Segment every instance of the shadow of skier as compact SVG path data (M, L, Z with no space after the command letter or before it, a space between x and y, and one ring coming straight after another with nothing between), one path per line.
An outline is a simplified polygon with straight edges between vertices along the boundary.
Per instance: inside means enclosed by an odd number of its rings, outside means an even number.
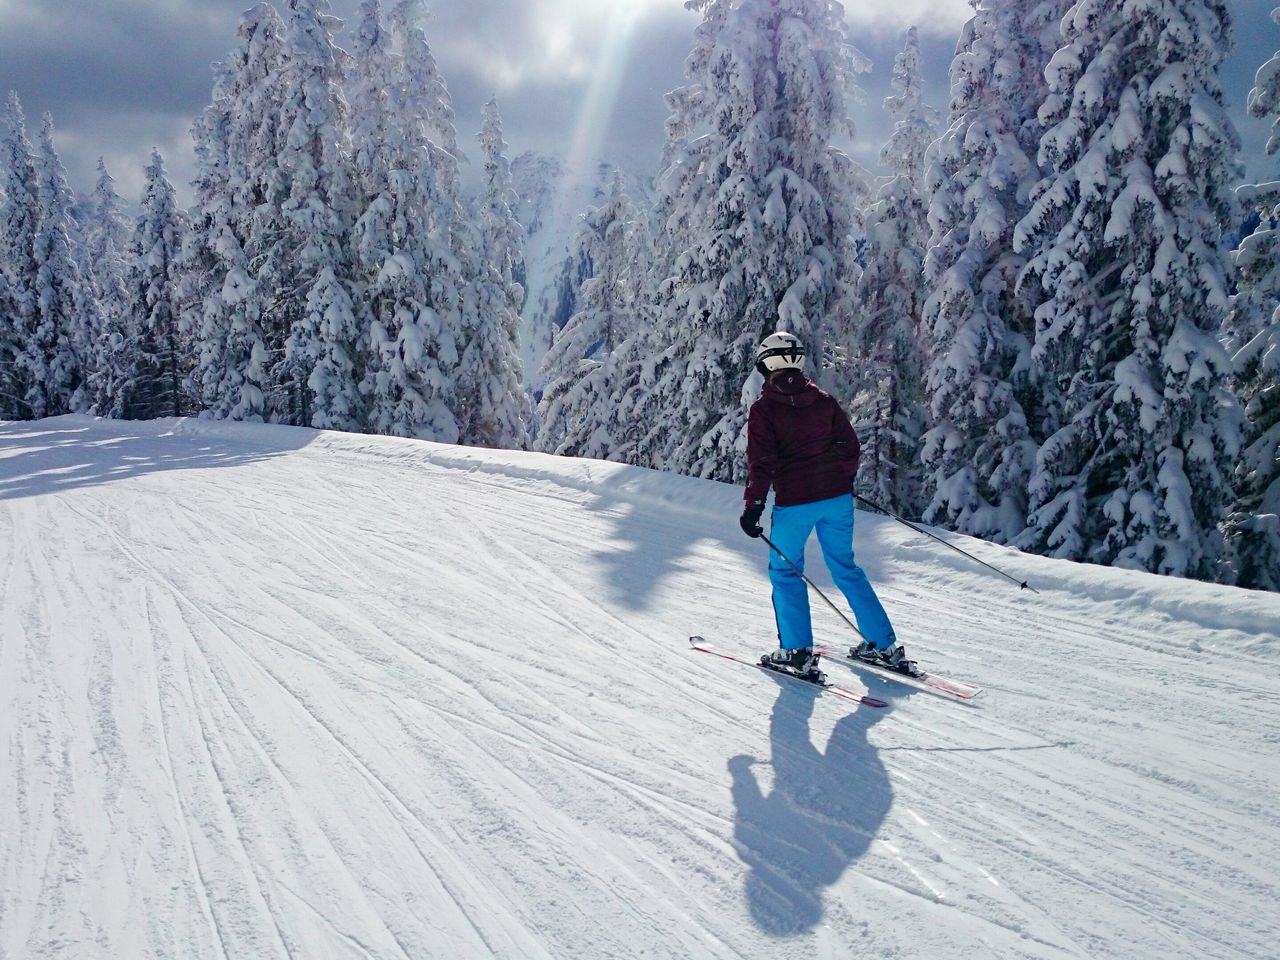
M893 796L885 767L868 740L868 731L892 710L860 707L838 721L823 753L812 744L808 723L820 694L779 678L781 686L770 722L772 791L765 797L752 766L762 762L742 754L728 761L735 807L735 847L749 870L744 888L749 910L758 927L772 937L793 937L814 929L823 915L822 890L837 881L847 867L866 852L887 815ZM895 698L911 694L908 687L894 689Z

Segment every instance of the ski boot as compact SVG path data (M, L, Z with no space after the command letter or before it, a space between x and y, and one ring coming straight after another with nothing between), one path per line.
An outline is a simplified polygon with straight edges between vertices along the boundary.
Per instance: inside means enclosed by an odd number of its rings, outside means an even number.
M814 653L811 647L790 649L781 648L761 658L761 665L767 668L791 673L801 679L820 684L825 683L827 677L819 670L819 659Z
M904 647L899 644L879 649L865 639L861 644L850 649L849 654L850 658L867 664L902 673L912 677L919 676L920 671L916 662L906 657Z

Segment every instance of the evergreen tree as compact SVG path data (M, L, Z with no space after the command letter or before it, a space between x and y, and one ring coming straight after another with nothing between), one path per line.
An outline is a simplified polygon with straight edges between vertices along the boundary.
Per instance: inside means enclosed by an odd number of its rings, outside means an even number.
M36 267L35 314L29 336L21 348L19 363L28 374L27 402L36 418L83 410L90 406L83 376L91 366L98 331L69 240L74 231L70 215L72 199L63 166L53 141L53 123L50 115L44 115L39 146L34 163L37 207L37 223L32 254Z
M641 367L624 373L619 395L629 404L637 371L643 400L630 415L645 431L628 448L628 457L650 466L735 482L745 476L746 409L761 380L753 372L755 346L774 329L787 329L804 340L811 359L810 374L824 381L823 362L832 329L848 324L852 316L854 169L850 160L830 145L835 135L852 132L844 101L864 63L846 40L842 8L829 0L691 0L686 6L704 12L685 71L690 83L668 95L666 168L659 181L656 281L651 287L653 317L644 320L653 340L632 354Z
M182 254L183 325L198 347L192 379L207 417L255 421L287 419L287 405L274 388L270 372L280 363L289 329L287 289L271 282L282 271L277 265L287 254L283 205L288 189L276 163L287 134L280 121L284 25L274 8L263 2L243 13L238 30L239 44L226 63L216 65L213 99L193 128L197 173L191 229Z
M34 332L37 308L37 267L34 251L38 218L36 178L33 151L25 131L25 120L17 94L11 92L7 100L0 137L0 419L27 419L33 416L28 395L31 385L31 374L22 361L25 346Z
M328 0L289 0L290 15L279 87L285 94L280 106L280 124L287 134L278 159L279 172L290 188L281 208L285 217L287 255L280 258L264 292L276 292L283 298L281 320L288 319L290 331L282 363L274 369L274 380L289 387L288 422L325 428L360 431L365 420L359 385L363 372L367 320L356 308L351 288L353 265L345 252L353 219L346 104L340 90L348 55L334 44L331 32L341 24L329 14Z
M924 154L933 137L933 112L923 104L917 28L908 29L904 48L895 61L891 94L884 106L897 124L879 159L892 172L864 217L866 244L863 251L864 269L858 282L857 299L864 319L852 329L850 352L861 392L854 405L854 416L863 445L859 477L866 495L897 513L917 514L921 473L916 462L923 425L923 390L924 362L920 317L923 296L922 271L928 234L927 205L922 195Z
M361 0L357 25L352 38L350 69L344 89L350 112L351 168L356 194L362 207L384 190L388 181L389 165L387 154L391 122L389 111L390 95L399 81L398 59L392 51L392 35L385 26L380 0Z
M379 4L365 0L355 53L358 79L353 86L352 112L357 124L353 134L366 204L355 228L355 251L364 277L371 323L369 357L362 388L370 403L370 425L374 432L452 442L458 440L458 426L451 408L461 294L465 281L450 246L461 212L454 197L442 187L432 164L433 146L426 118L439 109L440 86L419 72L424 60L433 63L422 32L400 7L391 19L392 31L384 30Z
M651 395L655 366L653 358L662 341L657 332L657 325L661 318L660 305L653 294L654 277L664 271L651 265L659 263L655 239L656 232L650 209L649 216L637 214L631 225L628 238L629 256L635 265L627 293L630 309L625 328L627 335L605 360L603 368L609 399L595 409L598 434L607 441L607 449L602 449L601 456L614 461L637 464L645 462L644 453L651 444L650 426L645 421L645 407Z
M17 393L15 389L14 377L18 342L15 329L16 306L12 297L6 272L0 263L0 420L18 419L21 413L16 402Z
M577 243L581 215L572 212L600 205L608 194L615 166L606 162L597 163L591 176L581 175L551 157L527 150L511 162L513 187L520 201L515 214L525 230L525 266L513 276L526 287L521 322L521 348L526 387L535 401L541 399L545 387L543 363L554 336L579 309L577 299L581 283L591 275L591 265ZM647 219L648 187L646 178L628 178L624 172L624 188L637 209L643 208ZM535 419L533 434L539 430Z
M634 331L633 317L640 261L633 240L635 209L624 191L621 173L615 170L605 203L589 210L583 219L577 242L577 258L591 264L591 275L582 282L578 299L581 309L556 333L543 365L546 385L539 409L540 425L535 447L555 454L606 459L616 448L614 421L617 408L611 364L615 351Z
M98 178L84 229L86 281L100 321L93 366L88 378L93 414L118 418L123 416L125 385L133 380L133 372L129 367L131 351L125 349L132 339L128 320L131 304L125 282L129 249L129 229L122 212L124 204L115 189L115 182L101 157L98 163Z
M1056 429L1041 446L1030 483L1030 523L1019 544L1038 552L1184 576L1212 577L1221 554L1220 522L1227 511L1231 471L1240 443L1238 406L1225 388L1231 364L1216 335L1228 306L1226 266L1218 243L1232 212L1231 180L1238 139L1225 110L1216 71L1231 45L1230 17L1224 0L1080 0L1063 21L1064 44L1045 71L1051 91L1039 114L1049 127L1041 140L1039 162L1048 172L1033 194L1033 206L1018 226L1014 247L1029 256L1020 287L1036 306L1034 360L1046 399L1045 424Z
M593 274L593 266L580 243L581 237L576 235L554 252L548 252L547 261L557 262L555 268L547 270L547 279L540 290L528 289L522 314L524 321L522 336L528 386L539 396L546 388L544 377L553 372L546 364L546 356L559 332L579 310L579 298L582 283ZM537 365L531 377L527 365L536 360Z
M392 104L398 127L404 131L401 149L405 159L400 166L408 172L424 212L423 225L415 228L413 242L420 275L426 279L424 308L413 325L401 327L399 353L409 371L416 370L418 384L409 394L413 401L412 409L403 403L400 418L407 434L410 422L426 425L431 438L449 443L459 439L457 412L459 349L464 327L463 308L468 282L468 264L474 260L479 237L461 203L459 166L466 160L458 144L449 92L420 25L420 0L402 0L392 11L391 22L402 57L402 75ZM418 436L424 434L420 426L413 428Z
M1234 387L1248 420L1245 448L1236 467L1237 498L1226 526L1239 585L1280 592L1280 305L1280 184L1275 181L1238 188L1237 197L1260 215L1256 229L1244 238L1234 255L1238 290L1224 326L1233 355ZM1259 69L1247 103L1250 116L1273 119L1273 132L1265 148L1270 155L1280 150L1280 56L1278 52ZM1280 24L1280 7L1272 12L1272 19Z
M1034 156L1040 131L1036 113L1047 92L1042 73L1057 45L1057 25L1066 1L978 0L973 17L964 27L951 68L951 99L947 129L928 153L926 181L931 232L925 267L927 298L922 316L927 331L929 423L921 452L926 520L1001 542L1010 542L1025 527L1027 484L1036 449L1026 405L1034 406L1029 360L1030 316L1014 294L1017 277L1025 261L1013 249L1013 228L1028 207L1028 193L1040 175Z
M484 177L479 207L480 230L474 274L463 298L462 327L465 343L460 362L458 414L462 443L499 448L522 448L525 444L530 404L523 388L519 344L519 314L524 291L512 276L513 265L522 260L523 230L512 214L511 181L496 99L484 106L482 131L477 135L484 160Z
M404 61L405 83L400 88L406 100L402 108L417 110L416 119L424 126L420 134L427 144L430 168L435 171L438 187L445 203L450 206L454 220L462 219L459 166L465 159L457 140L455 117L449 92L420 24L424 16L424 0L401 0L391 11L390 22Z
M1280 592L1280 305L1280 228L1280 185L1273 183L1241 190L1247 201L1266 207L1266 220L1246 238L1235 255L1239 291L1234 298L1229 323L1238 346L1232 358L1235 391L1247 417L1246 444L1236 465L1237 495L1226 526L1238 585Z
M18 341L15 329L16 306L11 295L8 278L2 264L0 264L0 420L18 419L20 413L16 401L15 385L13 381Z
M191 239L182 252L184 325L194 336L200 351L194 375L207 416L358 429L364 424L359 387L365 329L351 290L353 263L346 251L356 197L351 190L345 104L338 89L347 56L333 44L331 31L338 25L324 0L290 0L287 26L269 4L260 4L242 15L237 50L215 73L214 99L195 128L198 173Z
M132 299L132 315L128 325L134 345L132 367L134 378L127 391L126 415L137 420L182 415L191 407L185 390L192 350L179 325L179 260L187 223L185 213L178 207L173 187L165 175L163 157L156 150L146 171L146 186L132 244L127 283Z

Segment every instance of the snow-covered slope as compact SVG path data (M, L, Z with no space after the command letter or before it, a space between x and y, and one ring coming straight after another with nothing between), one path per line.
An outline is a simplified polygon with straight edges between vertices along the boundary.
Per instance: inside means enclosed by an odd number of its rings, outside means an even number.
M1280 597L1027 557L973 541L974 551L1029 578L1042 595L1020 591L891 522L860 514L857 547L910 649L926 663L989 688L973 708L870 680L889 710L863 709L686 649L692 632L744 654L769 647L771 614L761 546L738 532L736 488L607 464L280 428L177 422L124 424L65 418L0 429L0 958L742 958L1266 958L1280 955L1280 742ZM815 623L831 644L846 638L832 613L815 604ZM847 686L866 681L834 664Z

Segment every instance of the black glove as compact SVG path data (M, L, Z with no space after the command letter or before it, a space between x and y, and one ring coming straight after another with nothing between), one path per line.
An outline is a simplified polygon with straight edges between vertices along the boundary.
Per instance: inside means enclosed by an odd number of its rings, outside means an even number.
M746 506L740 518L740 525L744 533L753 538L759 538L763 533L763 529L759 523L764 510L764 503L757 503Z

